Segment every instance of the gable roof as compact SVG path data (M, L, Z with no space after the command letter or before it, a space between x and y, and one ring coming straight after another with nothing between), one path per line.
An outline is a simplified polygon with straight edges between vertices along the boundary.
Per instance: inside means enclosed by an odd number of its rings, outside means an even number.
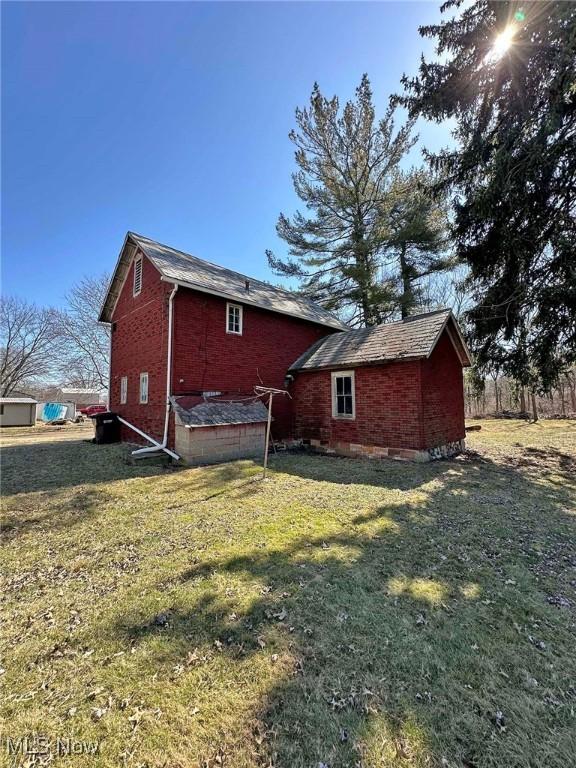
M368 328L353 330L325 337L314 344L293 363L289 370L293 371L364 365L429 357L442 333L446 327L463 366L471 366L471 357L454 317L448 308L433 312L412 316L403 320Z
M177 283L181 286L223 297L229 300L266 309L341 330L347 328L334 315L310 300L297 294L273 286L167 246L132 232L128 232L99 317L100 322L110 323L116 301L121 291L133 258L139 249L152 263L160 273L162 280Z

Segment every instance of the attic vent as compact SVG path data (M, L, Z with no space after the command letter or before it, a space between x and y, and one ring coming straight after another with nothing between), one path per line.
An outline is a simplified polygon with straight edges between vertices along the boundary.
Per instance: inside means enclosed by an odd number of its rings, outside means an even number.
M134 262L134 276L133 291L133 295L136 296L141 292L142 284L142 256L136 258Z

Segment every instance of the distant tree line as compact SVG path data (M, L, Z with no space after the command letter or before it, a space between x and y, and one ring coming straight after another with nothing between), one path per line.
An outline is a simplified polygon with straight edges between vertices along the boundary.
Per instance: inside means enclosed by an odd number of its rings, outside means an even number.
M465 373L464 397L466 417L509 416L529 418L535 421L542 417L549 418L576 418L576 367L572 367L561 374L556 385L543 394L537 394L522 386L515 380L495 372L485 380L477 381L473 371Z

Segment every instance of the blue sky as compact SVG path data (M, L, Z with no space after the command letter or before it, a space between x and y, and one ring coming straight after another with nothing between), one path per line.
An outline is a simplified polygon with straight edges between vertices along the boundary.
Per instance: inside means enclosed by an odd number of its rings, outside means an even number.
M279 211L292 212L299 204L290 184L294 163L288 132L294 125L294 108L306 104L315 79L326 95L338 94L342 102L351 96L364 71L371 77L377 109L382 111L404 72L415 73L422 50L431 53L430 42L419 38L417 27L440 19L439 3L402 2L362 3L209 3L161 2L38 3L14 2L2 4L2 289L44 304L61 305L65 291L83 275L112 270L125 234L129 229L256 277L275 280L268 269L264 252L267 247L282 255L284 247L274 231ZM433 150L451 141L445 127L432 125L421 128L421 141Z

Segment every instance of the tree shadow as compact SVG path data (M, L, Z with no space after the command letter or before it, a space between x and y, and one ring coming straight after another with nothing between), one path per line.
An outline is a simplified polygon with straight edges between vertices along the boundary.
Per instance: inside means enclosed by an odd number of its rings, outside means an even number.
M137 462L130 457L130 448L124 444L96 445L90 440L56 440L18 445L10 445L2 448L2 494L6 496L43 491L50 491L61 488L79 485L108 483L123 479L152 476L177 471L181 468L166 461L151 463L147 460Z
M98 514L100 508L109 501L110 496L102 489L89 489L76 492L73 497L50 505L49 510L22 515L20 510L11 513L11 517L3 519L1 530L3 543L7 543L24 534L37 532L40 528L45 528L51 532L70 528L77 524L82 523Z
M569 474L573 476L576 474L576 458L572 455L568 454L553 447L549 446L544 448L526 447L522 450L523 457L519 460L518 465L530 466L542 469L543 467L553 469L557 466L562 474Z
M256 545L240 556L196 559L179 574L183 608L175 601L160 619L127 613L113 628L116 636L132 644L148 644L159 667L167 670L193 656L207 660L220 653L228 657L231 685L235 685L234 666L261 655L278 665L274 683L253 712L259 735L254 747L262 764L294 767L324 764L333 767L370 763L466 766L521 765L565 766L573 758L573 724L557 708L570 706L568 679L550 671L554 666L575 667L557 648L570 631L568 619L546 601L546 588L558 585L558 573L542 571L543 553L552 552L560 538L571 547L576 539L576 487L573 480L552 489L512 468L471 454L456 462L416 465L385 462L377 466L353 460L306 456L284 456L273 461L274 470L321 483L359 484L390 490L425 489L417 500L389 502L356 516L332 536L302 535L281 546ZM258 597L242 607L222 587L230 576L236 583L261 585ZM550 705L550 692L554 687L558 707Z

